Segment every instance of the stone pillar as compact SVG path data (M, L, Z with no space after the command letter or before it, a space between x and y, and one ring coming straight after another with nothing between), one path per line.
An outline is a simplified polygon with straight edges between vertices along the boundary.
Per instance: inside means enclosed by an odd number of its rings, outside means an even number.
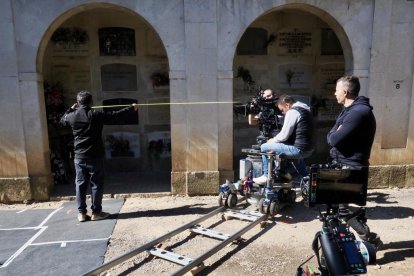
M9 203L33 198L28 176L27 157L25 150L25 146L24 131L22 125L22 112L23 114L22 101L19 91L19 84L17 64L17 57L12 9L10 5L12 1L3 1L0 11L0 40L3 44L0 48L0 63L2 67L0 71L0 107L1 111L0 122L0 202Z
M201 1L184 1L185 59L185 81L174 80L174 72L170 72L176 85L185 84L185 89L172 91L178 87L170 87L171 103L177 100L194 104L171 107L173 153L172 192L190 195L196 195L217 194L219 184L218 157L219 132L218 127L220 107L216 104L198 104L202 102L216 102L220 98L217 93L217 39L216 0L205 0ZM177 141L184 141L183 145L177 145Z
M19 88L22 101L23 127L26 144L27 164L33 198L36 200L48 200L50 192L53 186L50 161L50 152L48 140L48 128L46 118L45 102L41 75L36 73L19 73Z

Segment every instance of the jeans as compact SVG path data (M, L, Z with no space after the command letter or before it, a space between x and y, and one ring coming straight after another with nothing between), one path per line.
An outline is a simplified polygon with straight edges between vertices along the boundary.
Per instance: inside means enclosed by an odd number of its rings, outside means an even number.
M298 162L295 166L297 170L302 177L307 176L306 166L303 160L305 158L310 157L314 150L303 151L292 145L288 145L281 143L265 143L261 145L261 152L273 152L278 155L283 154L288 159L303 159ZM267 176L268 172L268 160L266 155L262 155L263 167L263 175Z
M81 213L87 213L86 194L90 182L91 185L91 208L93 213L98 213L102 211L103 186L104 184L104 159L75 159L74 161L76 173L76 177L75 181L76 185L76 199L78 207L78 211Z

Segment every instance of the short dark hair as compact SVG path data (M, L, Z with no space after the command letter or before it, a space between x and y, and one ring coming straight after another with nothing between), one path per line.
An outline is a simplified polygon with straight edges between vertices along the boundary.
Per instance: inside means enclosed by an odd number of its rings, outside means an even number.
M92 102L92 96L90 92L86 91L80 91L77 95L77 100L78 104L86 106L90 105Z
M350 94L356 97L359 95L360 87L360 85L359 78L355 76L344 76L340 78L339 78L336 83L341 82L345 84Z
M281 105L287 103L288 103L292 104L296 102L296 100L291 96L285 94L283 95L282 95L278 98L277 105Z

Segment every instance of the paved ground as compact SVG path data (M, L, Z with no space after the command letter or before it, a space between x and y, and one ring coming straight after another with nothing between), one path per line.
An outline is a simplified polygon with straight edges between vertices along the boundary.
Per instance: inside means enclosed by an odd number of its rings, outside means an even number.
M215 254L205 262L206 269L199 274L203 275L294 275L298 265L313 255L311 248L311 243L316 232L320 230L321 224L316 218L318 214L317 210L304 207L300 201L284 210L263 229L255 228L243 236L244 241L238 245L232 245ZM115 258L179 227L218 207L216 197L183 197L167 196L158 198L127 198L116 219L116 224L105 255L105 261ZM414 265L414 189L385 189L381 190L370 190L367 207L370 228L381 235L384 245L377 255L377 264L368 267L368 275L413 275ZM168 275L178 269L177 265L158 259L148 262L145 254L140 254L109 271L106 275ZM188 239L188 232L184 243L178 238L171 238L167 244L177 252L195 258L215 242L197 237ZM25 205L0 205L0 210L39 209L49 208L56 209L65 202L48 202ZM240 224L236 220L218 224L219 216L216 221L211 221L207 224L229 233L240 228ZM98 233L93 222L85 222L82 227L94 233ZM24 261L32 265L34 270L38 266L31 255L27 255ZM70 265L74 252L67 254L65 261ZM41 271L32 275L45 275L46 268ZM72 219L73 226L78 224L74 213ZM316 262L314 258L309 263L316 268ZM110 206L104 200L104 209ZM45 252L45 258L53 252ZM95 266L91 264L90 270Z
M101 264L116 222L116 216L112 216L106 220L83 223L79 223L75 220L77 213L76 203L72 202L62 202L59 207L50 209L36 208L23 208L19 210L1 210L0 215L0 275L78 275L90 269L91 266L97 266ZM118 213L124 203L124 199L114 199L106 201L106 209L112 213Z

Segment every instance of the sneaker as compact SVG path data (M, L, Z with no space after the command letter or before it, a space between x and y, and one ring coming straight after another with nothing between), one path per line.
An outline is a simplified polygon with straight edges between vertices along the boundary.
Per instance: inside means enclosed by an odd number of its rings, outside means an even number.
M267 176L265 175L263 175L257 178L253 178L253 182L257 183L258 184L265 184L267 181Z
M368 240L366 241L369 242L374 247L377 252L379 249L383 244L383 242L381 240L379 235L373 232L371 232L371 234Z
M111 215L109 213L101 211L102 212L96 213L92 213L92 215L91 220L93 221L102 220L107 218Z
M79 222L83 222L91 220L91 217L85 213L78 213L78 216L77 217Z

